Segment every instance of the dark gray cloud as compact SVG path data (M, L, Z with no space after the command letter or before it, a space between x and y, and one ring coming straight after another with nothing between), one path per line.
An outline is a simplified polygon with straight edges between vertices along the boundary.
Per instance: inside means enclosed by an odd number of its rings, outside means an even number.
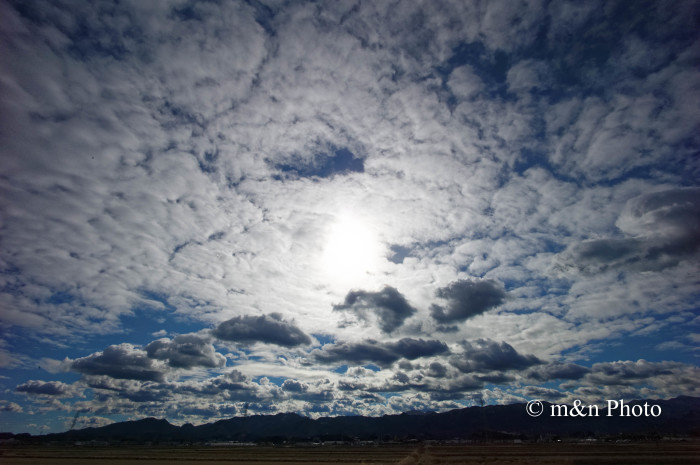
M680 371L684 371L689 366L682 363L669 361L659 362L651 362L644 360L635 361L602 362L594 364L591 368L590 372L586 375L586 380L592 384L607 385L631 385L638 384L642 381L662 377L670 377L677 376ZM700 373L700 369L694 367L696 372ZM679 383L682 381L680 375L677 379Z
M446 306L434 304L431 308L431 315L438 323L450 323L464 320L483 313L504 303L506 298L506 292L501 284L493 280L460 280L437 290L436 294L439 298L447 300Z
M474 391L483 388L484 384L484 381L473 375L464 375L450 379L446 386L440 389L436 389L434 395L440 398L455 399L463 397L464 392Z
M417 372L408 373L401 371L397 371L389 378L384 379L381 383L372 385L365 388L367 392L373 392L377 393L384 392L403 392L407 391L424 392L432 392L444 390L444 386L440 386L431 382L432 380L427 379L421 374Z
M131 402L138 403L151 403L158 404L172 401L175 397L170 386L160 385L156 386L146 385L133 390L120 391L119 396ZM110 393L103 397L105 400L110 398L113 395Z
M94 391L95 398L102 402L106 402L111 403L118 399L141 404L146 403L160 404L171 401L174 398L177 385L176 383L156 382L149 380L125 379L118 379L104 375L86 375L84 378L85 383Z
M73 387L59 381L51 381L31 380L17 386L14 390L17 392L34 395L40 395L56 397L74 395L76 392Z
M437 340L428 340L408 338L403 338L394 342L380 342L373 340L367 340L360 342L348 343L328 344L319 349L314 350L311 354L316 361L327 364L336 363L349 363L353 364L374 363L381 366L387 366L402 358L411 360L422 357L446 353L448 349L446 344Z
M643 250L644 242L637 239L598 239L580 243L573 246L568 252L571 262L583 270L590 270L603 271L613 266L623 266L625 263L630 264L640 261Z
M251 343L260 342L274 344L286 347L292 347L310 344L311 340L309 336L292 323L284 321L278 313L273 313L268 315L254 316L241 316L232 318L222 323L213 330L212 334L219 339L240 343Z
M349 311L354 313L360 318L364 320L369 320L371 315L375 315L377 317L381 330L386 333L391 333L403 324L404 321L415 313L416 309L409 304L404 296L396 289L390 286L385 286L380 292L371 292L360 290L354 290L349 292L345 298L343 304L334 305L333 309L337 311Z
M232 394L241 398L245 397L249 400L256 397L255 392L258 385L254 384L244 375L237 370L233 370L226 374L200 381L182 383L176 384L174 390L178 393L188 393L195 394L199 396L215 396L223 394L228 395Z
M84 380L88 386L94 390L96 398L102 402L112 402L116 399L120 399L141 404L163 405L169 402L181 402L191 403L192 399L207 399L222 403L234 399L239 402L258 401L266 398L275 397L274 391L282 392L279 387L273 385L265 386L251 381L237 370L232 370L228 373L205 379L192 379L158 382L128 379L117 379L102 375L87 375Z
M572 390L577 396L586 396L593 401L598 401L618 397L648 397L648 393L654 391L660 398L668 398L680 395L700 396L700 387L697 382L700 377L700 367L694 365L673 361L652 362L642 359L635 361L626 360L611 362L594 363L589 372L580 379L568 381L559 385L562 390Z
M474 376L477 379L485 383L498 384L502 385L513 381L516 379L511 375L507 374L503 372L497 372L499 373L494 373L483 375Z
M445 343L437 340L428 340L409 338L404 338L392 343L387 343L387 347L388 347L402 357L407 359L412 360L422 357L447 353L449 350Z
M351 380L340 380L337 385L338 389L342 391L346 391L363 390L367 388L367 385L363 382Z
M680 237L693 236L697 237L697 233L700 229L700 188L694 187L668 189L641 195L629 201L618 224L620 228L631 233L637 232L641 233L648 232L670 237Z
M282 389L288 398L307 402L322 403L332 402L335 398L335 386L326 379L319 383L312 383L311 385L295 380L285 386L283 382Z
M129 379L147 381L164 381L164 373L144 351L129 344L122 344L109 346L101 352L95 353L89 356L77 359L70 363L70 369L77 372L88 375L104 375L119 379Z
M212 368L224 366L226 362L226 358L221 354L216 352L211 341L211 337L207 335L189 334L175 336L172 340L166 339L162 339L152 342L145 347L148 357L160 360L166 360L171 367L178 368L191 368L199 366Z
M336 363L340 362L359 363L363 363L372 362L381 365L389 365L401 357L392 351L383 344L372 340L362 342L330 344L323 346L323 348L312 352L315 360L324 363Z
M462 341L463 353L454 355L450 360L451 364L464 373L491 371L521 370L542 362L535 355L523 355L517 352L512 346L505 342L499 343L489 339L479 339L472 342Z
M653 270L658 271L677 265L680 261L695 256L700 248L700 188L676 188L641 195L628 201L616 223L618 227L626 236L621 238L604 238L591 240L572 245L562 256L563 267L574 267L589 274L608 270L625 269L649 271Z
M407 360L403 360L399 362L398 366L400 369L409 371L414 369L414 366Z
M571 363L554 362L531 369L528 375L531 378L540 381L547 381L559 379L574 380L582 378L585 375L590 372L589 368L577 364Z
M85 375L84 381L88 387L99 390L116 391L120 391L125 389L129 386L133 386L139 384L133 380L117 379L102 375Z
M395 380L403 384L408 383L410 380L409 376L406 373L399 371L397 372L396 372L393 378Z
M299 393L306 392L308 389L308 385L297 380L293 379L286 379L281 386L283 390L290 392L294 392Z
M537 386L527 386L523 391L524 395L531 398L551 401L555 401L567 396L566 394L561 392L554 389Z
M442 378L447 374L447 370L446 366L437 361L430 364L426 373L429 376L438 378Z

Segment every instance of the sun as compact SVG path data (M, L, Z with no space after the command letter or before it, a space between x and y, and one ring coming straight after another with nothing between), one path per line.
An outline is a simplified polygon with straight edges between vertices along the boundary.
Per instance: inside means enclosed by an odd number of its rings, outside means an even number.
M323 250L323 269L325 274L334 280L337 284L350 285L359 284L363 281L377 269L381 253L381 248L376 233L370 226L355 215L348 213L339 214L334 223L330 228Z

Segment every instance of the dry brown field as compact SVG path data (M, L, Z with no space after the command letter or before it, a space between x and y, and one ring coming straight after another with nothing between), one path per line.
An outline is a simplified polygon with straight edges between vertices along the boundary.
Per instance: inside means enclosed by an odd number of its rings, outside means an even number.
M110 465L132 465L140 463L152 465L178 464L217 465L227 464L248 465L285 464L341 465L346 464L469 464L513 465L534 464L608 464L663 465L685 464L700 465L700 443L645 443L641 444L532 444L482 445L405 445L289 447L281 446L209 447L198 446L182 447L148 447L144 446L106 447L30 446L0 448L0 464L35 465L89 464Z

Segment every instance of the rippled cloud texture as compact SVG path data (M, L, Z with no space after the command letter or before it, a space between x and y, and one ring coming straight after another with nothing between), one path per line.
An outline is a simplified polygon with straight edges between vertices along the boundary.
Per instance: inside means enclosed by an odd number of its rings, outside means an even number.
M624 1L432 1L379 2L1 1L0 6L0 376L2 431L65 431L79 412L78 427L149 416L196 424L248 413L297 412L306 415L385 414L413 410L444 410L482 403L505 403L535 398L550 400L697 396L700 282L700 47L698 2Z

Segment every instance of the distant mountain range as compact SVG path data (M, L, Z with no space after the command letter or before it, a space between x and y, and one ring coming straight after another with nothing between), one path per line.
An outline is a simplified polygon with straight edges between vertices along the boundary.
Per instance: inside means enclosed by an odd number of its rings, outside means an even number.
M89 428L39 436L22 435L22 439L40 442L106 441L111 442L153 442L272 441L390 440L459 439L481 440L551 438L561 437L620 436L657 437L670 436L700 436L700 398L683 396L668 400L638 400L627 403L632 412L639 413L645 403L660 406L660 416L621 417L617 409L609 417L607 408L601 408L596 416L552 416L551 403L542 402L543 412L538 418L529 416L523 403L498 406L471 407L440 413L409 412L379 417L349 416L327 417L313 419L292 413L238 417L197 426L189 424L176 426L163 419L148 418L136 421L120 422L97 428ZM4 433L3 438L20 437Z

